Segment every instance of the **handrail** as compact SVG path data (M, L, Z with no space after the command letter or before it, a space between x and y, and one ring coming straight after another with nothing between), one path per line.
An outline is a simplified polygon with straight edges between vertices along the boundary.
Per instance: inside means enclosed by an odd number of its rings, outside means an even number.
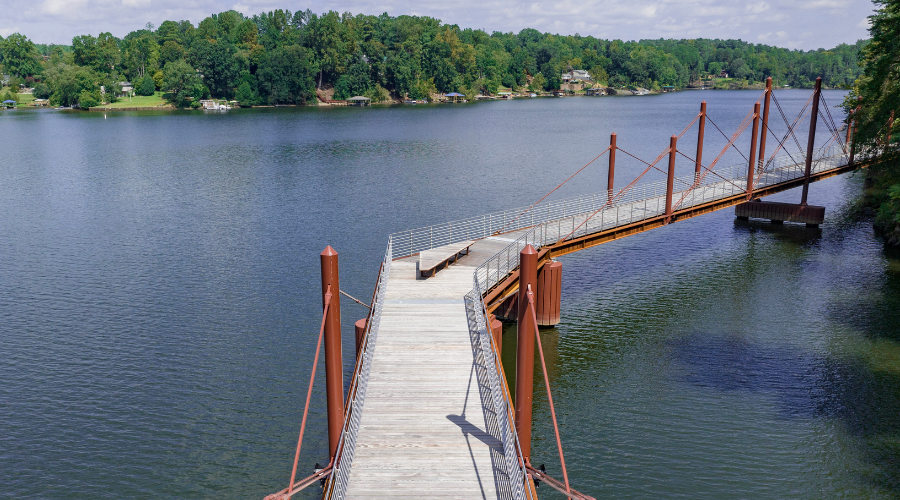
M334 470L325 487L323 499L343 499L346 491L362 414L373 356L384 303L384 298L392 260L392 239L389 237L379 276L373 296L373 300L362 343L348 393L343 426L334 463Z
M522 457L521 448L517 434L511 424L513 420L509 405L508 389L505 393L505 378L500 370L500 363L496 356L497 350L487 324L486 309L483 300L483 294L479 288L477 280L473 280L473 289L467 296L467 301L473 303L472 308L474 313L477 332L484 362L487 369L492 404L497 420L507 474L510 479L510 484L514 498L535 500L529 487L525 484L527 475Z
M636 184L629 184L615 194L614 203L610 204L607 190L536 204L529 207L519 207L458 220L392 233L391 238L394 243L394 258L410 256L433 248L466 240L474 240L533 227L587 213L597 212L651 199L665 195L666 179ZM721 185L723 181L711 177L746 182L747 164L736 164L722 167L712 164L707 166L699 177L693 176L675 179L676 183L691 187L677 193L684 194L708 186ZM767 165L773 167L764 174L769 174L783 167L802 163L790 162L791 154L769 158ZM827 151L834 157L834 146L814 150L816 156ZM740 189L734 185L730 187L736 192ZM760 180L754 186L764 186Z
M564 239L573 238L656 217L664 213L665 180L626 187L617 194L619 202L610 206L607 191L533 205L529 216L505 229L510 232L523 229L527 231L477 268L473 274L473 289L466 297L473 305L480 344L487 370L491 392L491 400L498 418L506 465L515 499L533 499L532 490L525 483L531 471L523 461L517 434L511 427L512 417L508 403L509 391L501 371L497 351L486 322L487 308L484 302L484 294L518 267L519 250L530 244L537 249ZM333 471L326 485L323 499L344 499L354 452L375 344L382 312L386 285L393 259L409 256L428 249L459 241L489 237L509 222L508 215L520 215L523 207L461 220L390 234L357 364L348 393L344 424ZM710 182L695 178L677 180L690 188L677 194L690 193L682 198L682 208L733 196L744 189L730 181L746 180L746 165L735 165L716 169L718 176L731 180ZM758 185L765 186L781 183L804 176L801 164L789 163L787 155L768 160L773 169L763 173ZM823 171L847 155L842 151L836 154L833 146L815 150L821 155L812 171ZM573 498L591 498L571 490L569 495ZM599 214L598 222L587 224L588 220ZM568 224L573 230L567 234L563 231Z
M560 237L565 236L564 240L578 237L658 217L664 215L665 187L663 181L636 186L615 205L600 206L595 211L576 213L563 218L542 222L531 227L499 252L486 260L475 269L475 276L482 290L487 292L518 267L519 252L529 243L536 249L561 241ZM673 197L686 193L679 208L686 208L744 193L744 188L725 181L702 181L688 190L673 193ZM803 164L789 163L790 157L783 156L772 160L772 167L760 176L759 188L803 177ZM820 157L813 169L817 172L836 167L848 155L834 145L815 150L814 155ZM746 166L736 165L728 168L732 172L724 177L746 182ZM723 174L724 169L717 169Z

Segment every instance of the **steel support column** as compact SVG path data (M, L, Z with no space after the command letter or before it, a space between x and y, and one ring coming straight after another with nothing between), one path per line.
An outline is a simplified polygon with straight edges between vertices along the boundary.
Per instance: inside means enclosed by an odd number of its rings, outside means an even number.
M339 443L343 422L344 405L343 396L343 374L341 344L341 315L340 306L338 254L331 246L327 246L320 255L323 302L324 308L324 296L330 284L332 293L331 301L324 323L324 347L326 379L326 395L329 445L330 457L334 458Z
M532 416L534 364L535 328L529 307L529 302L526 293L530 284L533 292L537 291L537 275L538 253L531 245L527 245L520 253L517 328L517 343L515 397L515 423L524 460L528 463L530 459Z
M355 330L355 350L357 359L362 346L362 343L364 339L365 331L367 323L367 318L363 318L355 322L354 326Z
M698 127L698 137L694 173L695 171L695 177L694 182L697 182L702 168L702 160L705 128L706 112L707 101L701 101L700 115Z
M821 77L817 77L812 101L811 118L808 141L805 168L805 172L804 181L801 199L801 205L807 205L809 183L811 174L812 157L815 141L815 137L818 114L818 108L821 92Z
M763 106L762 123L762 127L760 131L759 148L759 159L757 168L757 172L761 172L765 165L766 145L768 130L768 124L771 98L772 94L772 78L768 77L766 81L766 88Z
M760 102L755 102L751 133L751 144L748 165L748 169L746 193L748 200L752 198L754 185L754 176L756 169L757 159L756 161L757 144L760 116Z
M672 135L670 139L667 185L665 207L665 214L667 218L672 216L672 203L675 175L675 156L677 151L676 147L677 143L677 135Z
M616 133L612 133L610 139L610 151L608 173L608 183L607 190L608 196L607 203L611 203L613 197L616 151L617 148L616 143L617 137Z

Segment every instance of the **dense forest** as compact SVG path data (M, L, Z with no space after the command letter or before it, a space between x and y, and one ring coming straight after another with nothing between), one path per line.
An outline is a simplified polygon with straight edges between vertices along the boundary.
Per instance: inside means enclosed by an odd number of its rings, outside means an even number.
M866 41L811 51L792 50L734 40L705 39L620 41L575 35L562 36L525 29L516 34L465 29L429 17L352 15L328 12L318 16L309 11L276 10L249 17L231 10L210 16L195 26L187 21L166 21L157 27L150 24L119 39L110 33L75 36L71 46L37 45L18 32L0 40L0 66L16 85L34 86L35 97L48 98L55 105L87 107L114 98L118 82L130 80L139 96L162 91L172 103L183 107L209 96L238 100L242 104L315 104L317 90L339 99L361 94L377 101L405 98L422 99L440 92L495 94L500 88L540 90L559 89L563 72L574 69L588 70L595 83L618 87L639 86L652 89L666 86L684 87L709 74L718 75L724 70L735 79L754 82L771 75L779 86L810 87L817 76L822 76L827 87L851 85L859 75L858 56Z
M864 47L861 54L864 71L861 77L856 81L844 102L844 107L853 126L853 150L859 160L867 166L867 198L878 208L874 227L884 235L887 244L900 247L900 139L892 130L900 125L900 46L900 0L873 0L878 9L870 19L871 43Z

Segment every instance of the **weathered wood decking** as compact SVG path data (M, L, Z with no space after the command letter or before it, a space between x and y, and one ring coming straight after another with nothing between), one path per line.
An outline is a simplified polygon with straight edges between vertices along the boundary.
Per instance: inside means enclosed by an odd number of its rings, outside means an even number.
M494 499L508 497L508 483L502 466L502 445L496 434L479 345L471 331L464 297L472 288L473 269L508 244L508 238L479 240L458 262L427 279L417 276L417 256L395 261L391 267L366 399L350 475L347 499L384 498Z

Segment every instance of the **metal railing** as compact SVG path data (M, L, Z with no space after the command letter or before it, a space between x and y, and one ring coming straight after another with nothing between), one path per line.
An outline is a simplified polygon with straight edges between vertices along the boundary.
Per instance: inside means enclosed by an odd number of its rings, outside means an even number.
M358 433L392 260L451 243L486 237L502 230L506 232L528 229L502 250L477 267L473 275L473 288L465 298L473 304L478 337L487 370L493 408L496 415L512 495L518 500L532 497L530 489L525 487L525 471L517 434L512 426L505 382L495 355L493 340L487 324L483 295L518 267L520 251L529 244L538 249L546 245L665 214L666 180L631 186L615 195L606 191L536 205L529 210L524 207L392 234L389 238L361 353L351 384L344 426L338 448L338 459L323 498L343 499L346 491ZM746 165L732 165L716 169L702 177L675 178L675 186L687 188L673 193L673 211L746 192ZM757 174L754 189L802 177L805 172L804 164L795 162L788 154L769 162L765 171ZM835 146L816 149L813 155L819 157L811 169L814 173L845 165L846 152ZM801 151L792 158L806 158Z
M370 318L366 325L365 340L360 352L361 362L357 363L349 391L349 401L338 449L338 459L323 498L343 499L346 492L363 410L372 361L383 309L387 282L389 278L392 259L392 240L389 238L374 296Z
M613 205L602 204L596 209L580 213L564 218L542 222L531 227L503 249L477 267L473 277L481 290L488 291L519 266L519 252L529 244L536 249L563 239L570 239L656 217L665 214L665 181L636 185L620 195ZM719 176L709 174L698 184L694 178L677 178L676 185L696 186L673 194L673 204L682 199L681 205L673 206L673 210L690 207L740 194L746 192L746 166L737 165L715 170ZM776 158L754 183L755 189L799 178L805 174L805 165L793 163L788 156ZM837 146L817 149L813 155L818 157L811 169L813 173L828 170L846 164L847 155ZM800 154L795 154L794 158L805 158Z
M500 440L503 445L504 462L512 497L517 500L532 499L531 489L525 487L526 472L524 468L524 462L520 459L522 455L518 436L511 424L511 413L508 405L502 372L495 354L495 345L487 323L486 312L482 291L477 280L473 280L473 288L466 297L466 301L470 303L474 314L477 332L489 383L493 410L496 416Z
M480 239L501 232L510 232L532 227L536 225L598 210L613 200L613 206L646 201L665 195L666 183L664 179L635 185L617 193L604 191L536 204L532 207L520 207L454 221L393 233L391 237L394 243L395 258L413 255L422 251L466 240ZM729 190L725 189L723 178L740 185L737 181L746 181L747 164L739 164L714 168L697 187L713 186L714 191L705 194L703 199L707 200ZM767 172L781 174L772 184L788 179L787 173L795 173L788 167L798 167L802 175L803 163L795 163L791 155L783 154L768 163ZM693 189L695 178L676 177L675 188L680 193ZM836 146L816 149L814 155L834 156L833 150L841 150ZM805 159L805 152L793 153L793 158ZM736 194L739 187L729 191Z

